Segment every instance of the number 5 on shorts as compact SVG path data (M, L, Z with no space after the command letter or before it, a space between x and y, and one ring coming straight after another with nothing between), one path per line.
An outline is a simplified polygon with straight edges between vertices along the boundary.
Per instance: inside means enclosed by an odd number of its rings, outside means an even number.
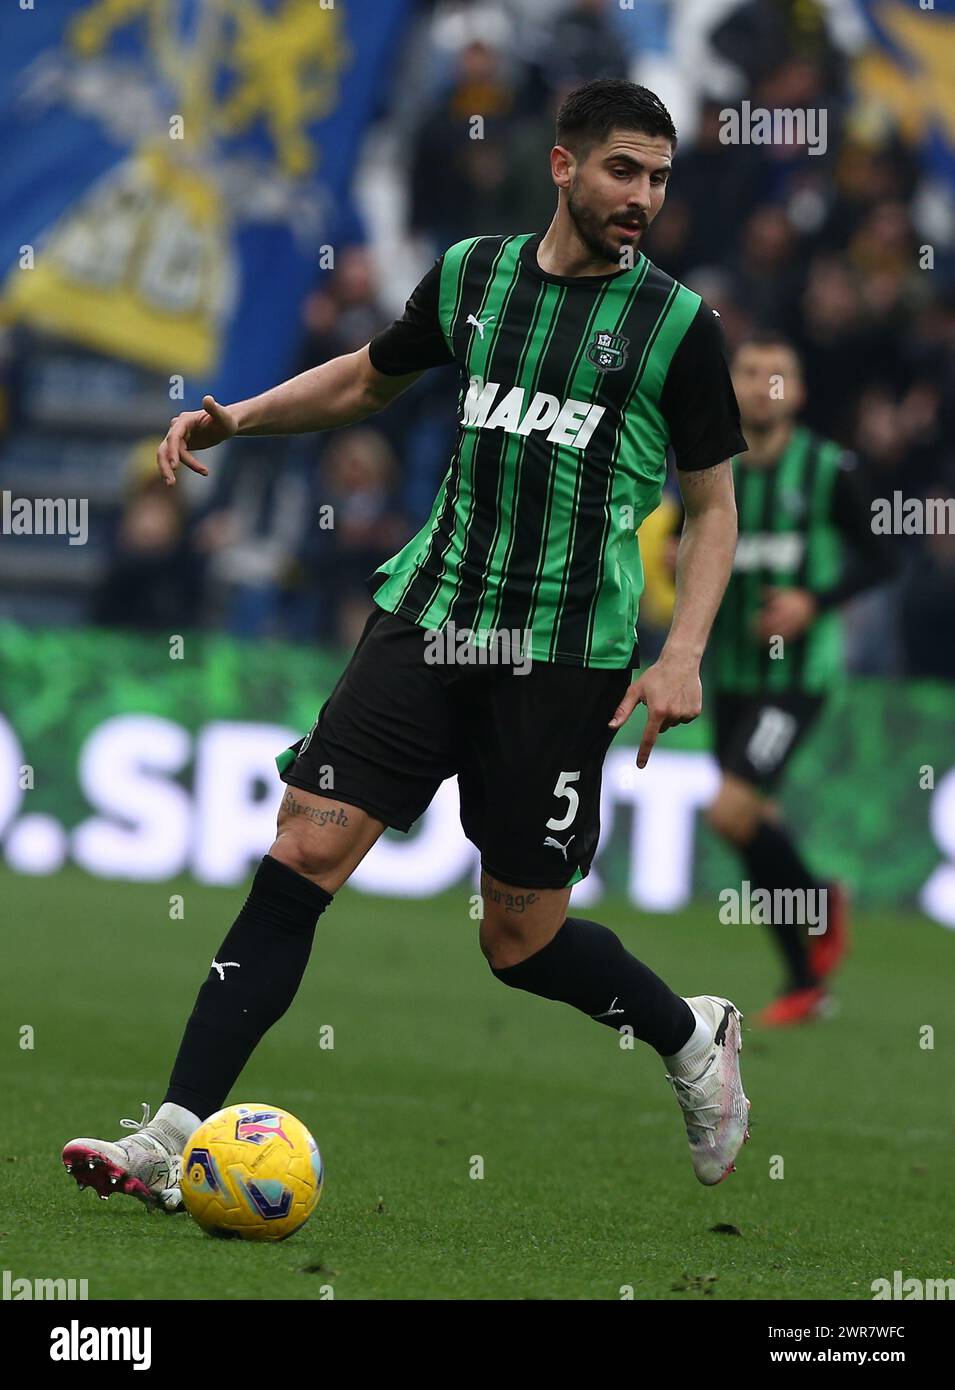
M559 774L554 790L553 795L558 798L567 797L568 805L565 816L561 819L555 817L550 819L546 823L546 829L559 831L567 828L574 822L579 806L579 793L569 784L580 777L580 771L570 772L564 771Z

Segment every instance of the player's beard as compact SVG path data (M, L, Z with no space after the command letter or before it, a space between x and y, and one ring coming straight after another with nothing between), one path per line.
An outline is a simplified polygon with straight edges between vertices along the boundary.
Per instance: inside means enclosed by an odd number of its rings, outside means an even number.
M595 258L619 265L622 246L611 239L609 224L584 203L577 193L578 183L576 178L567 191L567 206L568 212L582 241ZM623 245L630 246L637 245L636 241L626 240Z

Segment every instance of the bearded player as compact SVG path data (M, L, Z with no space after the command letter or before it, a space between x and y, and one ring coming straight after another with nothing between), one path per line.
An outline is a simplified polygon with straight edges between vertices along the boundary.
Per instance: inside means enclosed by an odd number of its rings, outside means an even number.
M736 520L730 458L746 448L715 316L697 296L650 264L638 245L663 204L677 138L667 110L647 89L617 80L591 82L570 95L561 108L550 163L559 206L545 233L475 237L450 247L414 290L402 318L360 350L316 367L252 399L224 407L207 395L200 410L176 416L157 454L160 472L170 486L180 464L207 475L195 452L234 436L298 433L346 426L383 408L429 368L455 362L461 372L460 433L431 515L419 533L370 579L375 608L347 667L309 734L278 760L286 786L276 837L197 997L157 1116L118 1142L75 1139L62 1155L74 1178L106 1195L121 1190L169 1211L178 1208L180 1156L191 1131L221 1107L259 1040L291 1005L308 961L317 920L388 825L407 833L445 779L458 776L462 827L482 855L480 947L500 983L572 1006L613 1030L627 1029L658 1053L683 1113L695 1176L709 1186L727 1175L747 1134L748 1105L739 1074L740 1014L721 994L681 997L627 950L610 928L567 915L571 887L588 873L598 840L601 769L610 741L640 703L648 713L636 764L644 768L658 734L701 713L700 659L732 565ZM686 513L672 625L660 658L635 681L635 625L643 572L633 531L660 500L669 446L674 450ZM435 632L465 634L474 649L467 661L433 661ZM475 660L503 635L518 664Z
M893 555L872 531L871 513L853 455L798 423L806 397L799 358L791 345L768 329L741 343L733 357L732 374L749 450L733 463L739 516L739 536L733 573L714 627L707 660L722 784L706 815L711 826L740 855L750 886L773 893L774 911L770 927L786 973L780 995L756 1016L761 1026L777 1027L812 1021L830 1010L828 982L848 947L848 902L844 887L814 874L773 797L790 759L818 718L843 677L839 607L857 594L892 577Z

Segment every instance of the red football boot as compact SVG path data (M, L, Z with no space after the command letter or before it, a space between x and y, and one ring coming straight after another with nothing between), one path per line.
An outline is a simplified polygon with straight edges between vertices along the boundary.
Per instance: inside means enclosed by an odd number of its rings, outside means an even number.
M827 928L824 934L809 937L809 966L815 978L821 981L832 973L842 961L849 949L850 941L849 919L850 915L850 903L848 891L843 884L835 882L829 885L827 896Z
M829 1000L825 990L820 986L797 989L781 996L755 1016L755 1024L760 1027L783 1027L815 1021L829 1013Z

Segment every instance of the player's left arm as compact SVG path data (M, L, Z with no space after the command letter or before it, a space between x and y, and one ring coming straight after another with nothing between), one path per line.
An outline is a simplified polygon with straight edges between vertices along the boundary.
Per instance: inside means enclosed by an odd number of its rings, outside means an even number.
M701 662L712 624L731 574L737 535L737 521L731 458L748 447L740 431L739 412L723 350L722 336L713 311L703 303L673 358L659 403L669 427L684 509L684 525L677 555L675 604L669 634L657 662L631 684L609 724L612 729L622 727L638 703L647 705L647 720L637 759L637 767L645 767L658 735L677 724L692 722L702 710Z
M737 519L731 462L727 460L709 468L679 473L685 518L677 556L675 605L669 633L657 662L630 685L609 726L619 729L639 703L647 705L647 720L637 758L637 767L645 767L657 736L673 726L693 721L703 709L700 669L706 643L732 569L737 533Z

